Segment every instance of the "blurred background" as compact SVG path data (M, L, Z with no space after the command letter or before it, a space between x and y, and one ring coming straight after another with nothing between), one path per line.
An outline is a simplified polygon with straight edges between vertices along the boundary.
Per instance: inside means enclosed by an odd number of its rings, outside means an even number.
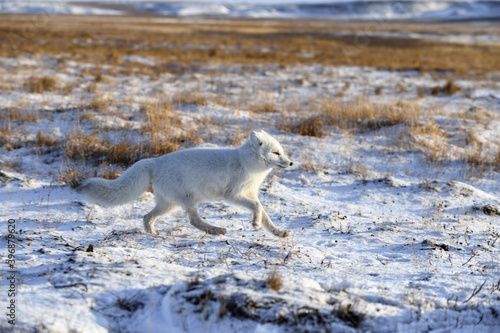
M87 1L83 0L51 1L38 0L24 1L5 0L0 2L0 11L4 13L55 14L96 15L119 15L144 14L187 17L185 16L207 16L241 18L323 18L346 19L383 19L400 20L411 19L434 20L497 20L500 16L500 2L493 0L405 0L401 1L389 0L318 0L314 1L296 0L248 0L220 1L214 0L170 1L128 0Z

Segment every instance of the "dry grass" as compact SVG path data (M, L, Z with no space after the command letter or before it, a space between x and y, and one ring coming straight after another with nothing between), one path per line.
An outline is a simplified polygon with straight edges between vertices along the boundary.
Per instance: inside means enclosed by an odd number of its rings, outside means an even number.
M426 154L427 160L435 165L441 165L450 158L450 154L449 147L447 143L447 139L450 134L443 130L437 125L433 119L430 119L425 122L417 122L409 129L408 135L412 142L412 146Z
M444 94L450 96L460 91L461 89L462 88L458 87L452 79L448 79L446 84L443 86L436 86L431 89L431 95L436 96L438 96Z
M402 84L398 84L397 86L397 90L399 93L403 93L406 92L406 87Z
M77 188L83 180L92 177L100 177L106 179L115 179L122 175L120 171L114 168L109 164L104 162L100 164L98 169L93 169L93 171L88 171L84 167L83 169L76 165L73 161L69 160L65 160L65 162L57 173L53 175L55 179L61 183L70 185L71 188Z
M393 104L382 104L376 103L364 98L360 98L352 102L347 103L338 98L324 99L319 102L319 107L316 113L311 116L285 117L280 125L281 129L288 130L301 135L319 137L326 135L328 126L333 126L344 130L361 132L366 131L371 131L404 123L410 125L414 122L418 114L416 107L411 104L398 102Z
M374 103L367 99L361 98L347 104L340 102L337 99L323 100L321 104L321 110L326 116L328 124L344 129L351 129L355 128L360 131L371 130L376 130L381 128L403 123L411 123L417 114L416 110L413 105L400 103L390 104L380 104Z
M149 102L143 104L138 113L134 115L142 126L137 129L130 128L126 125L110 130L101 131L102 124L94 120L97 113L83 110L82 119L88 121L95 131L90 133L82 131L79 125L75 125L75 129L62 141L53 140L40 130L38 134L38 144L52 147L61 151L65 164L58 178L61 182L68 183L73 187L77 186L82 179L91 176L97 176L112 180L120 175L119 168L125 168L142 159L156 157L176 151L183 145L195 145L200 143L201 139L193 123L186 126L181 120L181 116L173 111L171 99L154 98ZM93 109L98 108L97 112L107 113L98 109L105 109L110 105L117 106L120 102L98 98L89 106ZM95 165L99 166L99 171L92 174L85 170L96 170ZM127 104L128 100L120 103ZM124 116L120 114L111 116Z
M448 135L444 130L440 129L440 127L435 123L434 119L429 119L429 120L421 125L417 124L414 125L411 130L411 134L414 135L423 135L430 136L434 138L441 137L447 137Z
M319 164L314 162L314 158L313 160L308 154L303 154L303 156L301 156L301 167L304 171L308 173L312 172L313 173L318 174L321 169L323 169L323 166Z
M38 78L34 77L30 77L23 85L24 90L25 90L31 93L36 93L40 94L47 91L51 91L55 89L56 87L56 80L50 77L44 77Z
M30 122L35 122L39 121L40 117L39 112L32 109L29 109L21 105L22 106L5 109L0 109L0 120L4 126L9 123L13 123L20 124Z
M99 66L104 63L117 66L123 65L123 56L136 54L157 59L159 64L152 66L129 61L123 68L125 72L159 76L163 73L182 74L196 71L196 63L214 62L228 64L253 64L272 63L284 66L293 64L358 65L390 69L417 69L421 71L452 71L456 73L466 73L470 71L485 73L500 71L500 65L498 61L499 45L473 45L398 38L384 38L371 35L368 43L359 44L358 32L364 28L363 24L322 21L269 21L239 20L205 21L201 24L193 24L189 21L164 22L149 18L117 17L112 19L96 17L52 17L49 24L37 27L36 38L43 38L44 44L33 42L33 37L25 38L26 18L14 16L4 16L0 25L0 40L4 46L0 50L0 55L16 56L23 53L40 54L77 54L80 60L94 63ZM374 30L390 31L427 30L427 25L405 26L387 22L383 27L373 27ZM327 32L340 29L352 31L352 35L336 36ZM300 52L306 49L313 56L304 58ZM72 42L75 40L89 40L90 44ZM171 45L175 47L161 47L157 45ZM463 29L457 25L452 29Z
M99 166L99 170L96 175L102 178L111 180L114 179L118 178L121 174L121 172L115 168L113 168L111 164L107 163L101 163Z
M463 164L463 175L464 179L476 178L482 176L486 171L494 169L499 171L500 167L500 149L498 147L499 153L494 153L495 149L495 142L485 142L479 139L474 129L465 128L465 133L451 133L440 127L432 118L425 122L421 121L414 123L407 134L410 141L409 149L415 149L425 154L428 162L435 166L442 167L449 163L457 162Z
M141 159L159 156L179 150L179 142L185 142L186 138L177 138L163 141L163 140L152 139L148 141L135 142L131 140L125 140L115 143L107 139L102 139L99 135L95 134L86 135L80 131L74 130L64 143L62 143L62 148L66 157L72 160L79 160L85 163L104 160L112 164L119 164L126 167L131 165Z
M40 146L52 147L53 146L57 143L56 139L52 137L45 134L42 129L40 129L37 135L37 144Z
M273 290L278 291L280 290L283 285L283 281L281 276L279 272L277 270L273 270L266 280L266 287Z
M258 104L252 104L250 109L252 112L261 113L271 113L279 110L279 108L272 102L264 102L266 103Z
M61 183L70 185L70 187L74 189L78 187L82 181L88 177L88 176L79 169L75 168L68 168L59 172L58 172L55 178Z
M169 99L156 98L149 102L143 104L141 108L144 114L145 120L141 128L142 131L153 135L162 131L166 129L176 128L182 125L182 120L177 116L173 112L173 108L172 101Z
M493 165L494 165L496 170L499 171L500 171L500 144L498 147L498 151L496 156L493 160Z
M14 139L14 134L10 126L4 128L0 128L0 145L5 149L8 151L13 149L17 149L20 145Z
M138 111L127 113L131 100L116 101L105 98L101 95L97 95L90 105L80 107L65 111L64 117L73 121L74 130L62 139L38 129L34 137L20 134L29 128L24 125L40 120L40 115L24 106L1 110L0 141L4 149L11 150L26 146L35 149L45 147L44 154L54 153L54 157L61 157L63 165L59 173L53 173L57 179L72 186L77 186L81 179L94 175L85 170L96 170L95 166L99 166L98 176L112 179L118 176L120 167L127 167L141 159L155 157L176 151L183 146L198 145L202 140L197 129L202 125L211 126L211 122L201 117L195 117L191 123L183 124L184 113L173 111L172 100L164 98L154 98L143 104ZM103 120L108 118L113 119L111 127L107 127ZM132 126L133 122L142 126ZM134 122L127 121L131 116ZM118 117L121 121L117 122Z
M323 137L326 133L326 129L324 125L324 117L319 116L317 117L304 118L290 128L291 131L300 135L307 136L319 137Z
M368 181L373 178L373 173L366 164L364 164L361 160L357 160L356 162L351 159L349 159L346 163L345 171L350 174L356 175L356 176L361 178L364 182Z
M426 94L425 88L424 88L420 86L418 87L417 88L417 94L418 98L423 98L427 95Z
M198 90L194 92L190 92L179 94L175 100L179 106L182 105L187 105L192 104L198 106L203 106L208 104L209 100L201 94L199 90Z

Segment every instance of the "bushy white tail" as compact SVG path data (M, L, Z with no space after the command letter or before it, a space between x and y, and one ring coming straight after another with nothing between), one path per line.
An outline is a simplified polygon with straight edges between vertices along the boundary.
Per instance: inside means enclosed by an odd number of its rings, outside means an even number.
M150 186L152 166L152 161L148 159L137 162L128 169L118 178L114 180L108 180L101 178L91 178L83 182L77 189L78 192L86 196L92 202L107 207L119 205L138 199Z

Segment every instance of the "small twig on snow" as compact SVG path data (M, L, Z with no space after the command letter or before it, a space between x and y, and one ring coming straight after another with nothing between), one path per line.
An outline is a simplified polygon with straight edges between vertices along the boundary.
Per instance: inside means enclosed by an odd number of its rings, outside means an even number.
M487 281L486 279L480 287L479 285L479 288L476 286L473 291L471 295L467 300L463 302L465 304L466 303L479 293Z

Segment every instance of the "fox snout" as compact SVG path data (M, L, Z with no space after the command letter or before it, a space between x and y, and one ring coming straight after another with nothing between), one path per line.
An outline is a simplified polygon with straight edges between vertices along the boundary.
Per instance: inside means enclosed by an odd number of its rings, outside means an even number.
M286 158L283 158L283 160L280 166L284 168L288 167L293 165L293 161L292 163L288 158L284 157Z

